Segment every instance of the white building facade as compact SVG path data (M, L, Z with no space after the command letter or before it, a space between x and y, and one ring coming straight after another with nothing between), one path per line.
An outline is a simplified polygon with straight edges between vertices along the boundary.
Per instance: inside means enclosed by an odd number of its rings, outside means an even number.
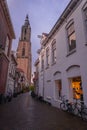
M76 99L83 100L86 105L87 105L87 71L86 66L87 68L87 1L85 0L71 0L70 2L56 23L47 36L44 41L42 40L41 44L41 48L39 54L39 84L38 95L42 96L45 100L49 102L54 106L59 107L59 105L61 101L60 97L64 95L71 101L73 101L75 97ZM81 99L81 95L73 93L75 89L79 94L80 89L82 92L82 99Z
M10 94L13 95L14 94L15 84L15 76L17 64L13 51L11 51L10 61L9 65L8 74L7 82L5 94L6 96Z

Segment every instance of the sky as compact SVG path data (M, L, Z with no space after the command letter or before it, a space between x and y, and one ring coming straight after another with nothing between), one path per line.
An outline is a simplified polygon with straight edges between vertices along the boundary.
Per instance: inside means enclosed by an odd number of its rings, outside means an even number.
M9 9L12 22L14 30L16 37L15 41L14 39L13 42L12 49L16 51L21 32L21 28L24 23L26 16L28 13L31 29L31 36L32 52L32 65L33 65L35 61L38 57L37 51L40 47L40 40L37 36L37 35L41 35L43 32L48 33L49 33L52 28L64 10L69 2L71 1L69 0L7 0L7 2ZM34 70L34 65L33 68Z

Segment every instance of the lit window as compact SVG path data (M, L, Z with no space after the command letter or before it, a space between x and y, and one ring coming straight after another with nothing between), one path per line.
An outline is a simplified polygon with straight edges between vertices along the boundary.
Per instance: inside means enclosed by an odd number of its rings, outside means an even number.
M49 48L47 48L46 51L46 65L48 68L49 64Z
M5 54L8 55L9 46L9 42L10 42L8 35L6 38L6 43L5 50Z
M55 63L56 63L56 42L57 41L53 40L52 45L52 64Z
M74 26L74 23L70 24L71 25L67 28L68 42L68 50L69 52L75 49L76 47L76 38Z

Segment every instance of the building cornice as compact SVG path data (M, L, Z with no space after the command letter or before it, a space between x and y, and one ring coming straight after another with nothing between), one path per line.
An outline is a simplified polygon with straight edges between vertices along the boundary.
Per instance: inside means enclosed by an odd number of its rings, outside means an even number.
M6 0L0 0L1 5L6 19L7 23L11 33L13 39L15 39L15 35L13 27L11 20L11 19L8 7L7 2Z

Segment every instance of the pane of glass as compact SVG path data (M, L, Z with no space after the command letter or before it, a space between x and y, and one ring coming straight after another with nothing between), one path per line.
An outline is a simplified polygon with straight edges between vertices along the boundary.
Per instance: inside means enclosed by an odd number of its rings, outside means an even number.
M53 50L53 63L57 62L56 61L56 50L57 49Z
M6 42L5 52L6 56L8 53L9 43L9 39L7 35Z
M85 12L85 16L87 19L87 9L83 12Z
M73 24L68 28L67 32L68 30L68 37L72 32L76 31L74 29L74 24Z
M69 36L69 51L70 51L76 48L76 40L75 31L73 34Z

